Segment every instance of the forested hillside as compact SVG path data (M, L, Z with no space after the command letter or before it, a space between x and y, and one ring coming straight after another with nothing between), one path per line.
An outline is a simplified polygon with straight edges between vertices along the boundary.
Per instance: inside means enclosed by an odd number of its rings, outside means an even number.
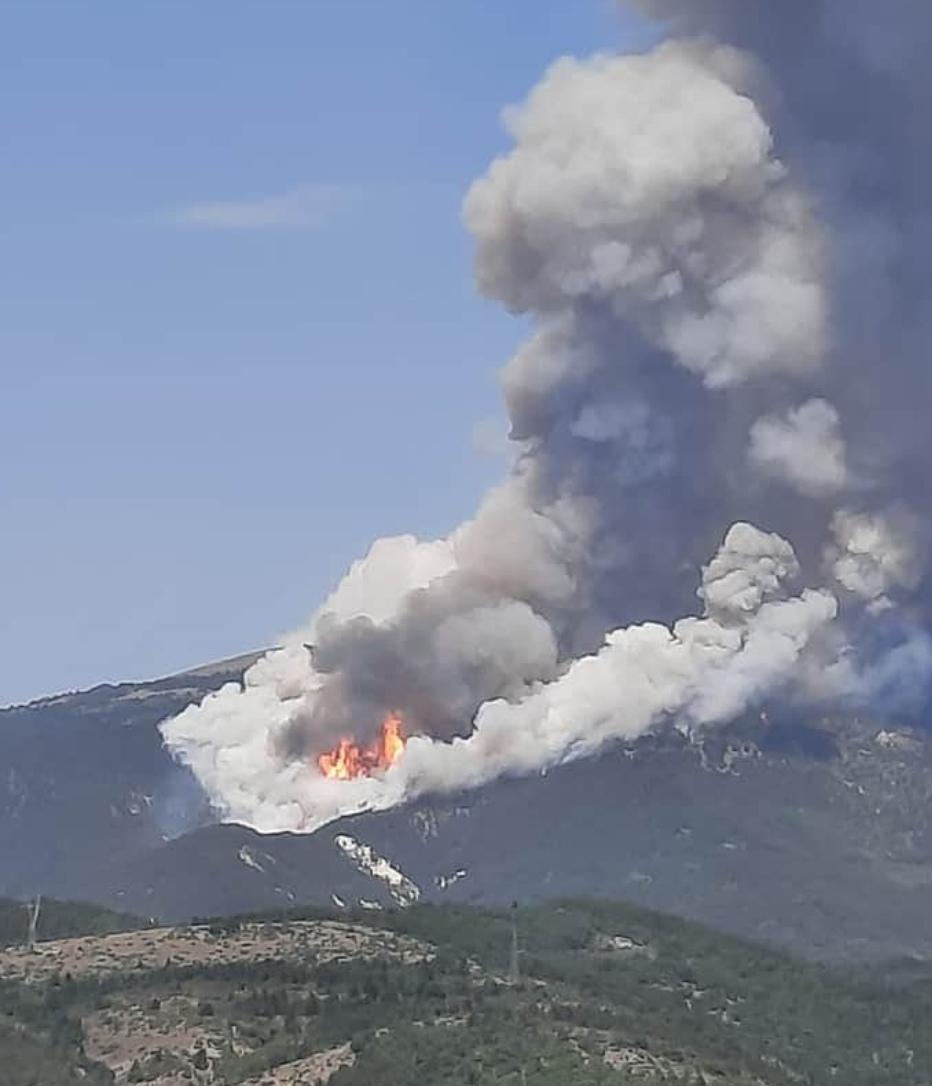
M806 963L667 917L625 905L567 902L556 905L496 912L437 906L327 917L321 912L227 919L188 928L156 929L66 940L0 951L0 1055L4 1086L149 1082L161 1086L187 1082L286 1086L328 1080L332 1086L472 1086L507 1082L559 1086L634 1082L710 1082L726 1084L921 1084L932 1076L932 1039L927 1028L932 1003L932 969L913 963L852 972Z

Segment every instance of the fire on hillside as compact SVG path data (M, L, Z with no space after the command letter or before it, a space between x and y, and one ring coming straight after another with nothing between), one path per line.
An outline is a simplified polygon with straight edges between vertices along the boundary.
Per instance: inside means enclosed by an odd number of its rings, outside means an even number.
M376 775L385 771L401 757L405 748L402 716L394 711L385 717L380 728L379 736L368 746L361 745L350 738L342 738L334 749L319 756L317 762L320 772L329 779L348 780L360 777Z

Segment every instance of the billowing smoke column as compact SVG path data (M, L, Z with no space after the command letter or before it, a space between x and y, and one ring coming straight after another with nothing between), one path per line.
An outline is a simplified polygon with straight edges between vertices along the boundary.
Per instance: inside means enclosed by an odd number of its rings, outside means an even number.
M532 315L535 330L502 374L514 448L513 469L472 518L442 541L381 539L351 571L309 623L232 684L162 725L166 744L198 777L221 816L266 830L310 830L341 814L545 768L669 723L707 728L775 695L803 703L907 704L923 692L932 662L924 621L923 577L932 445L925 437L926 347L930 337L930 157L922 131L932 10L920 2L841 0L646 0L640 6L668 21L676 37L644 55L558 61L507 122L515 144L467 194L463 216L476 241L478 286L514 312ZM347 735L369 744L388 713L400 713L409 738L403 755L380 774L336 781L319 772L320 756Z

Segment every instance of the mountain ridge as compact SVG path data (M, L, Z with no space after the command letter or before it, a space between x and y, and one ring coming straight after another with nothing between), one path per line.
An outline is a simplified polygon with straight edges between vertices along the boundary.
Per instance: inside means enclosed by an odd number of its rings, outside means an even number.
M0 893L22 898L36 892L89 900L121 912L172 919L299 904L393 907L391 887L372 870L393 870L417 888L417 900L495 905L576 895L632 900L817 958L848 960L932 954L932 916L925 899L932 880L932 743L924 731L864 718L801 717L785 711L748 715L720 732L692 736L672 729L532 777L504 779L469 794L425 798L399 809L344 818L310 835L261 835L237 825L218 825L197 783L163 748L156 726L166 716L242 673L228 662L144 684L120 684L0 712L0 763L10 767L0 789ZM374 859L367 866L357 861L369 849Z

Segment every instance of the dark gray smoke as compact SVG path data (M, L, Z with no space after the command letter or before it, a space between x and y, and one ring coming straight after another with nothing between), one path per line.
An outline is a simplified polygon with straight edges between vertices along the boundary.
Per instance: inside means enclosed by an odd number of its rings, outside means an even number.
M637 6L670 23L671 39L643 56L561 59L506 121L515 145L470 189L463 216L475 239L479 290L533 320L534 334L503 370L515 452L513 469L472 518L443 541L383 540L354 568L308 626L250 671L244 691L230 687L163 726L168 746L191 766L223 813L263 829L308 828L361 805L386 806L424 790L459 788L573 758L676 717L704 726L724 720L778 689L787 697L864 703L899 685L915 694L930 674L924 584L932 444L924 438L929 305L930 155L921 131L932 14L918 3L850 0L646 0ZM334 783L315 772L315 756L344 734L368 739L389 710L402 711L413 740L385 778ZM875 636L896 615L896 637Z
M843 418L857 462L852 465L867 491L897 499L918 510L928 508L928 467L932 451L924 428L930 389L927 356L932 328L932 151L925 115L932 98L932 70L927 62L932 42L932 6L921 0L640 0L632 5L666 21L675 35L715 37L751 54L761 67L752 89L775 136L777 150L807 189L826 231L833 332L825 385Z

